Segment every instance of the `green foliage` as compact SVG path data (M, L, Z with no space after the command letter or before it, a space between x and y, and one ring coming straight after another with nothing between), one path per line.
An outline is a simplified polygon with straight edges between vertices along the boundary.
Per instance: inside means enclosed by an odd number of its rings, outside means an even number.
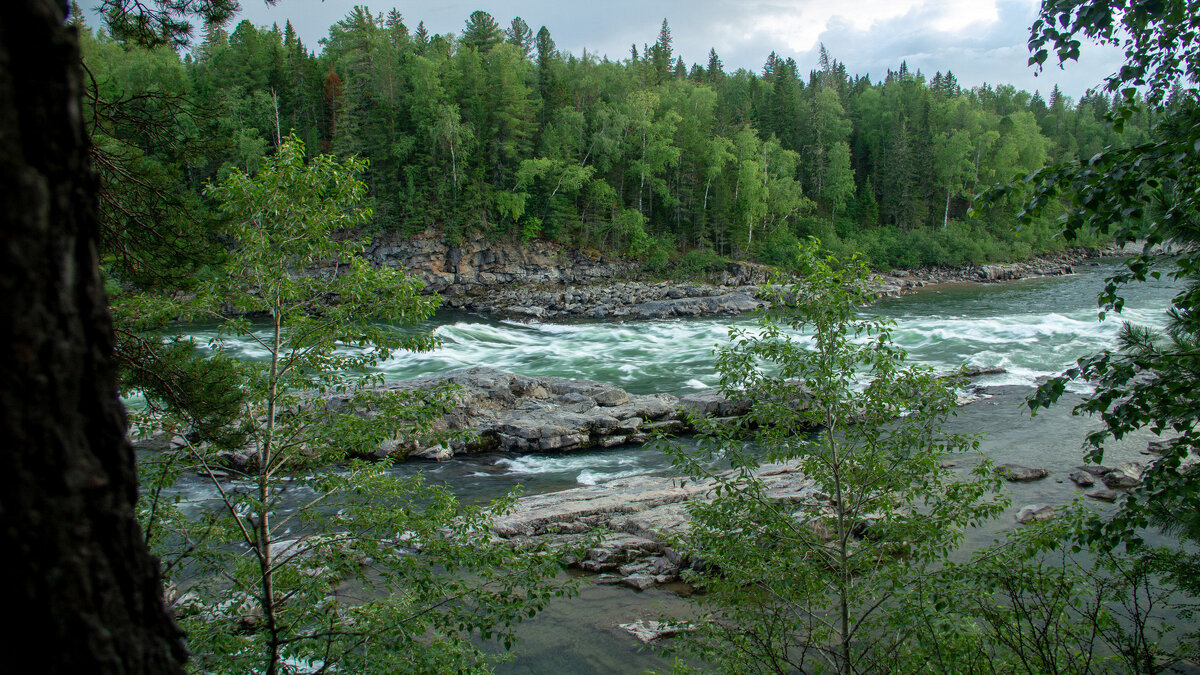
M910 590L914 598L908 620L917 637L913 663L927 662L928 672L1066 673L1115 672L1157 673L1195 653L1195 634L1176 634L1180 619L1190 616L1193 604L1182 598L1165 582L1170 573L1170 550L1155 547L1132 555L1103 551L1092 557L1071 548L1070 543L1096 514L1078 504L1058 508L1052 521L1028 525L1007 533L1002 540L973 554L967 562L949 564L930 579Z
M1076 409L1076 413L1099 416L1104 426L1087 437L1088 457L1102 460L1106 442L1143 428L1180 438L1145 473L1143 484L1134 489L1115 516L1095 522L1086 539L1106 548L1140 543L1139 529L1149 525L1158 511L1179 512L1195 509L1200 493L1194 470L1184 468L1200 445L1195 429L1200 413L1195 384L1197 375L1196 348L1200 334L1200 257L1195 246L1200 218L1200 104L1195 84L1200 68L1200 52L1193 38L1200 27L1196 3L1182 0L1148 5L1132 3L1100 4L1078 1L1047 2L1030 35L1031 63L1043 64L1052 48L1061 60L1077 58L1080 37L1124 44L1126 63L1106 81L1106 89L1118 97L1108 115L1116 129L1127 129L1147 112L1158 119L1147 141L1103 149L1085 162L1062 163L1036 172L1025 179L1033 188L1022 217L1030 221L1056 200L1064 199L1069 207L1061 220L1063 232L1069 239L1098 232L1112 236L1118 244L1141 244L1141 253L1127 261L1126 269L1110 278L1100 296L1101 316L1122 311L1124 284L1167 275L1185 284L1174 300L1167 335L1157 336L1126 325L1116 349L1081 359L1075 367L1041 387L1029 403L1033 411L1058 401L1070 379L1082 378L1096 383L1096 389ZM1155 247L1167 243L1181 246L1181 254L1169 260L1157 257ZM1151 84L1144 111L1136 89Z
M932 573L961 541L963 529L998 514L1004 502L990 493L998 486L985 461L963 476L944 468L945 457L974 451L974 439L940 432L940 424L955 410L954 382L905 363L905 353L891 344L889 321L857 316L858 308L871 297L866 266L855 260L840 262L821 256L815 240L798 247L796 262L802 281L798 286L764 288L775 304L762 312L756 329L733 329L731 346L720 349L717 364L725 397L752 402L749 413L733 422L708 418L694 420L700 430L698 451L674 450L678 468L695 480L713 480L712 501L691 507L693 525L680 545L699 564L687 579L705 588L697 601L708 612L698 631L682 638L682 650L725 672L803 672L824 668L837 672L891 672L895 658L909 648L903 610L911 588ZM758 469L787 464L812 483L774 498ZM733 468L728 473L714 470L712 462L718 455Z
M379 379L369 369L397 350L422 350L436 344L433 337L403 328L429 316L438 300L419 294L420 283L397 270L372 268L361 256L362 244L350 232L371 214L361 205L366 187L357 177L365 163L319 155L306 162L304 145L292 135L253 177L235 169L208 191L228 217L233 238L226 267L184 311L221 320L212 372L196 388L225 372L229 395L213 399L208 416L182 416L163 390L134 378L159 411L158 424L179 437L174 448L147 465L149 487L142 511L152 542L169 565L169 578L186 593L177 605L198 672L277 672L316 668L353 671L486 672L491 660L471 640L512 642L511 626L534 613L563 588L546 582L561 569L556 558L541 551L517 551L490 536L490 520L512 505L511 498L481 509L462 507L448 492L395 476L385 463L352 462L332 472L328 467L349 457L371 455L385 443L406 440L429 445L450 440L431 426L450 406L450 389L403 393L367 389ZM216 495L198 517L188 517L165 496L184 466L196 466L209 477ZM227 334L252 339L266 356L251 362L231 361L221 343ZM191 344L178 341L168 353L179 353L188 368Z
M1102 121L1108 98L1090 95L1075 104L1058 94L1048 103L1007 85L962 90L949 72L931 79L902 69L877 82L851 75L826 52L808 87L796 62L777 58L764 78L745 71L723 73L717 55L692 78L680 77L667 24L642 59L617 62L561 53L548 34L518 19L504 32L487 12L472 12L460 35L430 35L422 26L410 35L398 13L374 14L360 5L331 27L322 52L316 56L290 31L240 24L230 32L213 23L185 63L169 48L151 52L101 36L86 58L102 89L126 88L127 96L106 98L169 121L169 133L151 136L130 125L109 130L104 145L151 159L162 196L198 204L201 187L235 167L251 173L291 129L311 148L370 160L363 177L374 212L363 233L439 231L453 244L473 236L542 237L578 247L643 257L651 251L624 214L636 210L647 237L670 235L678 252L708 248L728 257L755 257L759 242L786 230L803 237L807 217L831 224L849 253L898 239L837 225L846 216L863 228L927 234L966 217L977 192L994 182L1038 170L1047 160L1085 157L1121 140ZM981 211L974 233L985 258L1012 257L1054 249L1054 241L1015 234L1013 212L1022 195L1014 194L1005 205ZM980 257L942 244L911 253L872 254L871 264L944 264ZM172 93L172 113L135 94L148 88ZM1144 139L1152 118L1134 115L1125 120L1131 140ZM212 245L212 226L204 220L178 229ZM110 173L126 192L145 182L142 174ZM495 194L528 194L522 221L510 203ZM1048 229L1060 199L1054 197L1034 227ZM115 236L105 251L112 257L122 249ZM108 216L115 224L124 217L115 207ZM190 205L171 212L202 213ZM197 144L204 150L176 151Z

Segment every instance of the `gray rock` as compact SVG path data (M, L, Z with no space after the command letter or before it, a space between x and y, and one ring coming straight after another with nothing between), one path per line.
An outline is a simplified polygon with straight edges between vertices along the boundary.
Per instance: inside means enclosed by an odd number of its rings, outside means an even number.
M1078 487L1090 487L1094 485L1096 480L1094 475L1086 471L1077 469L1068 474L1068 478L1074 482Z
M678 408L698 416L735 417L743 415L748 411L752 403L748 400L732 401L717 389L708 389L684 395L678 400Z
M1103 488L1097 488L1086 493L1087 497L1107 502L1114 502L1120 497L1122 493L1113 489Z
M622 579L622 583L637 590L642 591L655 586L657 582L653 576L645 574L633 574Z
M410 456L435 461L445 461L451 459L454 455L454 451L449 444L445 443L423 448L412 453Z
M474 439L453 448L452 454L483 451L534 452L564 451L596 447L609 447L644 440L639 431L644 424L672 422L678 413L677 398L666 394L632 395L612 385L590 381L548 377L527 377L490 368L477 367L385 385L380 391L404 394L450 384L456 387L454 409L434 425L438 430L475 433ZM417 453L420 445L413 440L397 438L378 450L382 455L413 454L444 459L447 455L443 450L429 455ZM655 429L670 429L676 427L660 426Z
M1155 454L1161 454L1173 448L1182 438L1171 438L1173 439L1153 440L1148 442L1147 447L1147 452Z
M1129 462L1103 475L1102 480L1108 488L1119 489L1125 489L1137 486L1142 482L1143 467L1137 463Z
M1016 516L1016 521L1020 524L1026 524L1047 521L1053 518L1055 514L1055 507L1047 504L1026 505L1021 509Z
M1005 374L1008 372L1005 368L997 366L966 366L963 371L963 376L969 378L991 375Z
M595 395L594 399L597 405L607 407L618 406L629 402L630 398L629 394L623 390L616 388L612 388L600 392Z
M693 624L673 624L650 620L639 620L629 623L619 624L619 628L626 631L642 642L648 644L655 643L682 633L697 630Z
M745 313L758 308L762 304L748 293L740 292L715 296L711 296L655 300L640 303L630 309L632 316L641 319L655 319L677 317L690 317Z
M711 499L712 482L682 482L671 477L635 476L605 483L519 499L513 511L493 523L493 533L520 545L558 541L565 531L573 537L599 536L583 556L572 563L586 571L597 573L619 573L622 579L633 578L638 587L650 583L666 583L675 579L684 560L671 544L687 536L691 525L689 503ZM794 465L769 465L759 472L769 499L783 503L817 505L823 497Z
M995 472L1009 482L1028 482L1042 479L1049 475L1049 471L1044 468L1032 468L1010 463L1006 463L995 466Z

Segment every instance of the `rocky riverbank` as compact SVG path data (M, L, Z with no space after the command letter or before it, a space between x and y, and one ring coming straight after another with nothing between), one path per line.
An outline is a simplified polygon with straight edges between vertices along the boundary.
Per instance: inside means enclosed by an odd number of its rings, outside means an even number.
M532 321L653 319L741 314L759 307L758 288L772 276L771 267L749 262L729 262L711 283L648 281L638 262L608 259L542 241L520 244L508 240L492 242L474 240L452 247L431 231L408 239L391 236L377 238L368 251L368 258L375 264L404 267L423 279L428 290L442 295L445 307L500 318ZM1073 249L1020 263L896 270L876 276L880 295L903 295L933 284L968 282L990 283L1039 276L1054 276L1073 273L1076 264L1107 253L1088 249Z

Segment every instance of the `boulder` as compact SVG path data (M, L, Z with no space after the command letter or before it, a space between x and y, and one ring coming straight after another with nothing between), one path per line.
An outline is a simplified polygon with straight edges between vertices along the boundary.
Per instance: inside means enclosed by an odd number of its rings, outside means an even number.
M632 395L618 387L598 382L550 377L529 377L485 367L476 367L384 385L377 392L407 395L448 385L455 387L453 409L434 425L440 431L474 433L474 440L431 446L397 436L378 447L376 456L411 456L441 460L463 452L495 451L514 452L554 452L644 442L643 426L666 431L677 429L678 399L666 394Z
M1056 510L1054 506L1046 504L1037 504L1033 505L1028 505L1020 509L1016 516L1016 521L1020 524L1026 524L1047 521L1053 518Z
M1007 369L997 366L985 366L969 365L964 368L962 374L965 377L970 378L991 375L1007 374Z
M1009 482L1029 482L1042 479L1049 475L1049 471L1044 468L1032 468L1010 463L1006 463L995 466L995 472Z
M1122 493L1116 490L1105 488L1097 488L1086 493L1087 497L1098 500L1108 502L1114 502L1120 497Z
M1089 472L1078 469L1068 473L1068 478L1074 482L1078 487L1090 487L1094 485L1096 481L1095 476Z
M643 591L656 585L656 581L653 576L639 573L628 576L622 579L622 583L639 591Z
M716 389L707 389L698 392L687 394L679 398L678 403L679 409L697 416L734 417L744 415L753 403L748 400L730 400L720 391Z
M1126 489L1134 487L1140 484L1142 480L1143 467L1139 464L1131 462L1122 465L1103 475L1102 480L1108 488L1117 489Z

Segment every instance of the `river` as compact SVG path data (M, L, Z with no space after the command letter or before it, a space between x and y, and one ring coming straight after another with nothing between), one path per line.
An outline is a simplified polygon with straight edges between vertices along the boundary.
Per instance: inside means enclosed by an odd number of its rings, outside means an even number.
M968 284L935 287L907 297L885 299L863 311L881 314L895 321L894 341L909 352L911 360L948 371L963 363L1006 368L1006 374L979 379L988 397L963 407L949 425L951 431L981 434L981 451L995 461L1047 467L1052 477L1035 483L1007 485L1013 508L992 525L969 533L968 548L984 545L1013 524L1013 513L1026 503L1064 503L1076 494L1065 473L1080 462L1082 438L1097 422L1069 414L1086 385L1077 384L1060 405L1031 419L1024 401L1039 380L1062 371L1080 357L1112 346L1121 320L1162 327L1175 286L1162 280L1129 287L1123 315L1099 322L1095 296L1118 263L1110 260L1080 267L1074 275L986 285ZM752 317L557 324L526 324L494 321L466 314L442 313L425 325L443 338L442 347L426 354L399 354L379 367L388 379L402 379L474 365L486 365L526 375L547 375L598 380L641 394L664 392L678 395L717 385L711 352L726 341L731 327L753 328ZM686 609L686 603L668 589L634 590L585 583L579 598L556 602L520 631L523 638L512 663L500 667L501 673L567 672L641 672L648 668L670 669L667 661L638 647L616 624ZM412 463L396 467L399 472L422 471L430 481L448 485L465 501L486 501L518 485L526 494L556 490L632 475L668 472L670 463L660 452L636 446L603 451L515 456L480 455L438 464ZM1138 459L1150 436L1141 433L1109 446L1106 464ZM258 356L249 342L237 346L248 357ZM183 489L205 490L198 479ZM207 331L197 330L198 339L211 336Z

